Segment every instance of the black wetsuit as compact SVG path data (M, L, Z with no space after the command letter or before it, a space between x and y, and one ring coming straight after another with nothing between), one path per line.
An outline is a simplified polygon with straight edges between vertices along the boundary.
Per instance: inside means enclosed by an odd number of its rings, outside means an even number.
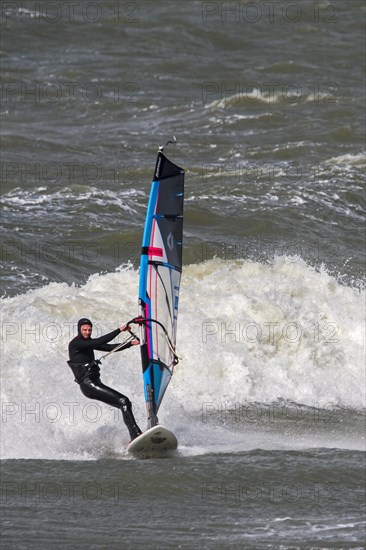
M120 344L107 344L121 332L119 328L105 335L98 338L84 338L81 334L80 329L83 324L91 324L87 319L81 319L78 323L78 334L69 344L69 359L68 363L83 394L90 399L95 399L121 409L124 421L130 434L132 440L142 433L136 422L132 412L132 406L130 401L126 396L103 384L100 379L100 373L99 362L95 360L94 350L105 351L111 351ZM118 351L126 349L131 346L131 341L123 346Z

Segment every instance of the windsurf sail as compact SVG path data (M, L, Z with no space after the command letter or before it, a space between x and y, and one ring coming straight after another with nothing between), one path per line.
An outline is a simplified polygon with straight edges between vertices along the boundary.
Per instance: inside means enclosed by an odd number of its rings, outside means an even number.
M144 390L149 428L158 424L157 412L178 360L176 353L176 341L179 295L182 267L183 210L184 190L184 170L173 163L165 156L160 148L157 158L147 211L143 236L140 266L139 301L141 320L141 336L140 340Z

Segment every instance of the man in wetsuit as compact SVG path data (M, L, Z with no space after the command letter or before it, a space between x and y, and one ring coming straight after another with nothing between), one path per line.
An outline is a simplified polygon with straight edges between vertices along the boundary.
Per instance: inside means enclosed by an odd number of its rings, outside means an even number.
M98 338L91 338L92 328L92 323L88 318L83 318L78 321L78 334L69 344L69 359L68 363L83 394L90 399L95 399L121 409L124 421L130 433L131 440L135 438L142 433L136 422L132 412L132 406L130 400L124 395L111 388L104 385L100 379L100 374L99 361L95 361L94 350L105 351L109 352L116 348L120 344L107 344L112 340L122 331L127 330L127 326L122 326L111 332ZM120 347L118 351L128 348L139 343L138 340L133 340Z

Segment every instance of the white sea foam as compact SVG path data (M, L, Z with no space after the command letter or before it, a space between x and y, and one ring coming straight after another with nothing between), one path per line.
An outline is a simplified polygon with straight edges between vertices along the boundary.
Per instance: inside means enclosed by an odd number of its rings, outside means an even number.
M360 169L365 168L366 164L366 154L365 151L353 154L348 153L331 158L328 162L332 164L341 165L349 167L359 167Z
M215 260L185 267L182 286L178 339L178 353L181 357L161 408L160 419L177 433L183 453L224 452L242 449L324 446L362 447L362 442L354 442L360 435L333 438L334 425L327 426L315 437L289 434L289 423L283 422L280 431L267 423L264 431L258 431L252 422L241 422L243 407L258 406L270 411L270 403L290 403L313 410L336 410L352 409L357 414L365 408L364 329L364 291L345 286L325 271L316 271L298 257L279 257L271 265L255 262ZM2 419L2 458L94 459L110 452L120 452L128 442L128 434L117 412L106 405L86 399L80 392L66 363L68 341L74 336L76 320L84 315L93 319L95 336L108 332L137 314L136 298L139 274L130 266L113 273L91 276L83 287L53 283L19 296L2 299L2 341L3 345L1 379ZM107 358L102 367L102 381L131 397L139 424L144 428L145 418L139 352L137 347Z

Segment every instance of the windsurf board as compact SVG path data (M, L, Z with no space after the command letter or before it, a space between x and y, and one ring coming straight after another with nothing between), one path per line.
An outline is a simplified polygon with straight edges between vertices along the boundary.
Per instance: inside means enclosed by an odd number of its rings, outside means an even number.
M158 425L149 429L139 436L130 442L127 448L128 452L133 454L166 451L172 451L177 449L178 444L176 436L166 428L160 425Z

